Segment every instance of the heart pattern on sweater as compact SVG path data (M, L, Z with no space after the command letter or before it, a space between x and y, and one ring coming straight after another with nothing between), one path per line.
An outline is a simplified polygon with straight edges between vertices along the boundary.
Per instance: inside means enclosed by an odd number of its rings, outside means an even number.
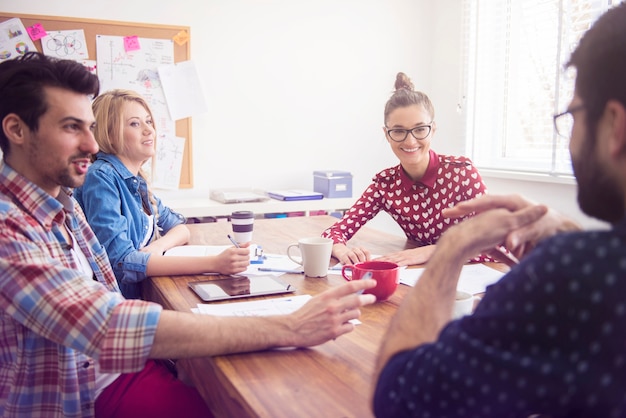
M441 213L446 208L451 207L462 201L471 199L486 193L486 188L478 172L467 159L439 156L439 167L434 179L428 184L417 183L409 185L406 178L397 167L386 169L376 175L373 182L356 202L336 224L324 231L323 236L328 237L339 243L346 243L355 233L381 210L387 211L398 224L407 236L424 245L434 244L448 227L463 220L444 218Z

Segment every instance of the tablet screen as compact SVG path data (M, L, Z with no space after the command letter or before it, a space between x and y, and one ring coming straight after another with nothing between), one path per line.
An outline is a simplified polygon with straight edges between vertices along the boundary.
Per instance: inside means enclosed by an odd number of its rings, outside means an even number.
M204 301L216 301L264 295L294 292L295 288L291 285L287 284L272 276L248 276L235 275L231 276L223 276L209 280L189 283L190 288Z

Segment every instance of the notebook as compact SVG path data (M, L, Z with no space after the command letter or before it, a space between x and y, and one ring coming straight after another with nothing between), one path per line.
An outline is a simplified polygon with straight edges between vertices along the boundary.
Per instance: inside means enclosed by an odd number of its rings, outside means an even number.
M217 189L210 191L210 198L222 203L235 203L256 202L265 201L270 198L261 191L253 189Z

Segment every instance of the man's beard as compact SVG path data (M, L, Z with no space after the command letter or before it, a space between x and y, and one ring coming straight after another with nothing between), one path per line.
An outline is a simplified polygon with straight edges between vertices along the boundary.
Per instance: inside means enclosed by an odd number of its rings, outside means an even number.
M84 176L78 178L72 175L69 170L65 170L61 173L59 173L58 184L64 187L72 188L76 188L82 186L84 182Z
M596 151L596 140L588 135L585 136L582 150L579 154L579 160L577 161L572 157L573 170L578 183L578 202L582 211L588 215L610 223L614 223L622 219L625 215L624 200L624 195L618 183L602 165L597 162Z

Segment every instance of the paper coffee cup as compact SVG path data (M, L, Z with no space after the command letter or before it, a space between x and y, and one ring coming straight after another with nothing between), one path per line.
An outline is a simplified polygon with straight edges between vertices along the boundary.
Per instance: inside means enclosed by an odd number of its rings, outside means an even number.
M233 239L239 244L247 243L252 241L252 236L254 221L254 213L250 211L234 211L231 215L231 221L233 233Z

